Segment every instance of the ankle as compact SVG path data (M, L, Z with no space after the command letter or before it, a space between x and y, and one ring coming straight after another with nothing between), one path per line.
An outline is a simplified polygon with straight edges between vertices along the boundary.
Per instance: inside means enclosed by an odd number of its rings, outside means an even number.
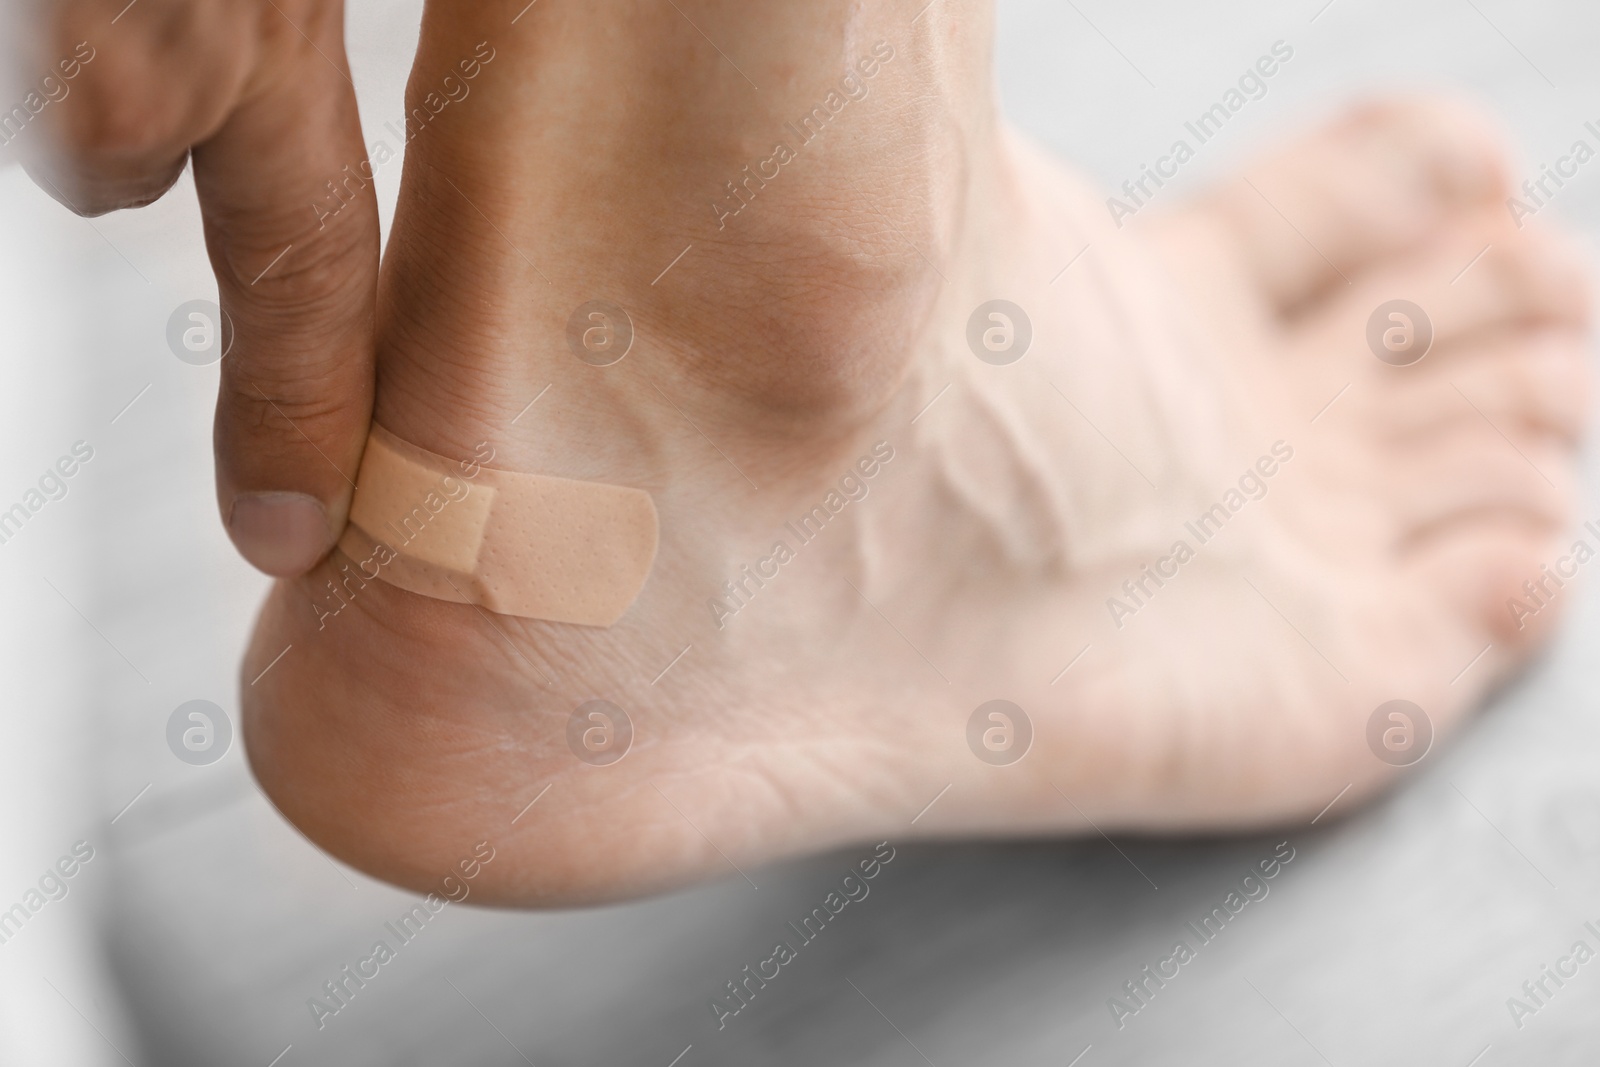
M985 33L963 32L960 55L945 47L946 4L922 14L837 1L745 7L685 2L645 6L618 25L545 5L529 9L510 32L480 10L442 13L428 23L409 95L419 104L459 59L488 39L497 59L482 70L469 101L414 141L407 181L417 192L397 212L390 274L418 277L417 265L473 274L474 287L487 294L528 290L543 328L563 331L571 309L599 296L627 308L639 340L650 339L670 357L664 372L770 415L853 420L880 406L903 378L911 350L957 260L995 156ZM528 335L529 321L507 322L499 340ZM476 248L470 264L455 249ZM958 16L988 24L982 12Z

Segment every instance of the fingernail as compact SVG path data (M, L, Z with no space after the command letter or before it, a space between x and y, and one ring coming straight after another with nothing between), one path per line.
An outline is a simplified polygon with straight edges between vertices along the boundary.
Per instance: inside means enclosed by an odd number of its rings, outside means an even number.
M310 569L332 546L324 505L310 495L294 492L250 492L238 494L234 499L228 519L228 531L237 549L256 568L275 577L295 577Z

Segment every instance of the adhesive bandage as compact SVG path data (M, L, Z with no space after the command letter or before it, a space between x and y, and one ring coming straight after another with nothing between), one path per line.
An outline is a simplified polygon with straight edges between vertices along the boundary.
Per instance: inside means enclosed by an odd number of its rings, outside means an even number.
M592 626L610 626L628 609L651 571L658 540L658 516L649 493L639 489L494 469L473 460L452 460L415 447L374 424L362 461L348 525L339 547L359 564L364 575L431 598L478 605L500 614Z

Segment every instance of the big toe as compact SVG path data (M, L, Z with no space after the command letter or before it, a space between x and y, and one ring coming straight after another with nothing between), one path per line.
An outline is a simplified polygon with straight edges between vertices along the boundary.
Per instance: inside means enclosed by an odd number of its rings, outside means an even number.
M1225 214L1237 239L1242 260L1268 298L1284 311L1295 308L1332 286L1346 286L1365 266L1413 247L1465 211L1476 211L1507 196L1509 166L1498 130L1477 111L1458 102L1431 97L1410 97L1362 105L1315 133L1248 166L1238 178L1214 192L1211 207Z

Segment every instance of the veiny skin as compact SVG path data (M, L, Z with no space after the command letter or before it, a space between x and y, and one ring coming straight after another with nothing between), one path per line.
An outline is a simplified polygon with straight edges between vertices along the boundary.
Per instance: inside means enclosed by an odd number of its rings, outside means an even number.
M628 615L604 631L497 616L367 582L319 621L341 559L274 588L242 671L248 681L289 644L293 650L244 694L246 742L256 775L279 808L325 849L375 875L422 889L484 839L497 849L474 898L535 907L645 894L839 843L962 835L1217 830L1312 816L1345 787L1368 794L1391 772L1366 746L1366 719L1385 700L1408 698L1444 733L1549 632L1554 608L1517 627L1505 601L1566 547L1576 443L1587 412L1587 274L1561 237L1505 215L1505 160L1492 129L1468 110L1427 98L1361 107L1189 203L1115 227L1099 192L1002 126L989 93L987 7L939 4L909 29L898 8L830 1L800 5L686 4L686 11L762 90L754 93L681 15L643 3L614 25L540 3L511 28L509 7L431 6L411 90L414 104L484 40L497 57L411 144L379 295L377 421L402 437L449 457L492 443L499 466L648 488L662 516L657 568ZM868 89L730 220L711 203L879 40L895 49ZM1276 457L1265 486L1128 618L1107 605L1266 457ZM594 369L566 351L567 316L595 297L627 307L637 338L621 364ZM1399 296L1425 307L1437 337L1414 367L1381 364L1364 340L1373 309ZM1034 340L1024 359L1003 367L978 360L965 342L972 309L998 295L1027 309ZM624 760L596 768L568 749L568 716L591 698L626 708L635 737ZM966 746L972 710L999 697L1025 708L1035 736L1022 761L996 768ZM893 457L805 544L785 533L882 442ZM726 616L712 602L785 538L794 556Z

